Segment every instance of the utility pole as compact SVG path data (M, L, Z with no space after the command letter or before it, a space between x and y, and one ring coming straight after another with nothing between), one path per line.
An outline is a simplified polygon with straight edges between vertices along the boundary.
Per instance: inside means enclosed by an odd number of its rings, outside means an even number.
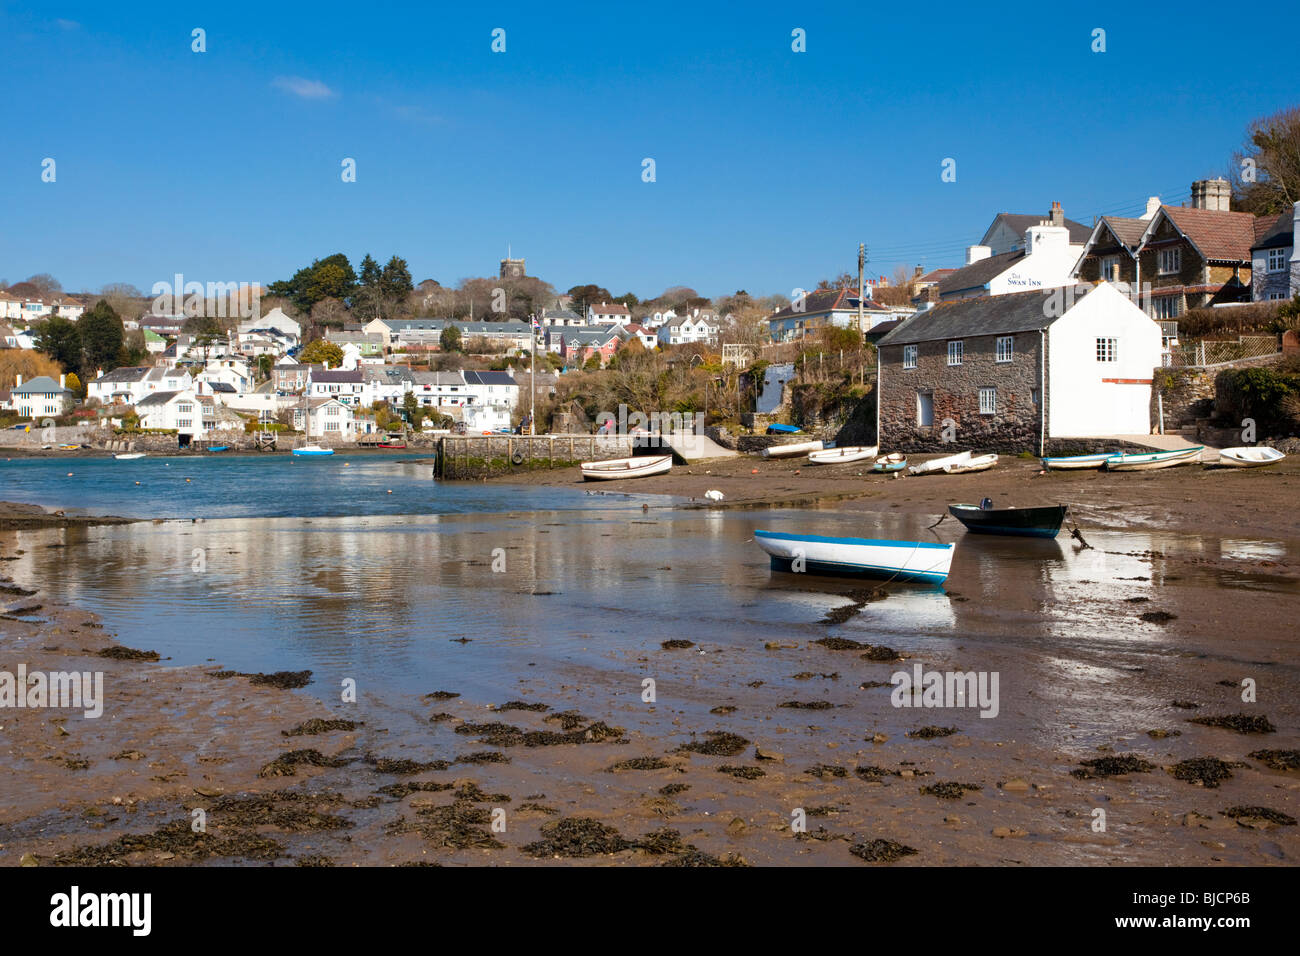
M859 272L858 325L860 334L864 332L863 325L864 317L863 300L865 292L865 266L867 261L865 244L860 243L858 260Z
M537 341L538 329L532 328L532 347L530 351L530 414L529 418L530 436L535 435L535 385ZM535 314L531 321L536 321Z

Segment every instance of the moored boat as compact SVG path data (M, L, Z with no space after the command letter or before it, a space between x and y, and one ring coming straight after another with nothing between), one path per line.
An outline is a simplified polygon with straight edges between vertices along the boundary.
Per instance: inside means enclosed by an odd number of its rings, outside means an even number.
M985 499L989 507L966 504L954 504L949 506L949 513L959 520L970 532L983 534L1053 538L1057 536L1067 510L1065 505L1014 508L992 508L990 499Z
M1107 459L1119 453L1115 452L1107 452L1103 453L1058 457L1043 457L1041 461L1044 468L1048 470L1076 470L1099 469L1105 464Z
M292 450L292 455L302 457L312 457L329 456L334 454L334 450L315 444L307 444L303 446Z
M920 475L942 471L950 466L964 464L971 461L973 455L969 450L960 453L935 459L912 466L907 470L913 475Z
M984 471L989 469L997 464L999 455L994 454L979 456L974 456L965 461L951 464L944 466L943 471L948 474L959 474Z
M824 444L821 440L808 442L780 445L774 445L764 449L761 454L762 458L774 459L800 457L824 449Z
M948 575L955 548L954 544L792 534L757 529L754 540L770 557L773 570L922 582L941 584Z
M1265 466L1275 464L1283 460L1287 456L1276 449L1266 446L1243 446L1224 449L1220 450L1218 464L1222 466L1240 468Z
M876 456L878 452L878 446L845 446L820 450L811 452L808 457L810 464L842 464L862 461Z
M207 449L208 452L213 453L217 453L227 451L230 446L222 445L220 446L212 446Z
M1106 459L1105 466L1108 471L1128 471L1153 470L1198 462L1204 446L1193 446L1185 448L1148 453L1112 455Z
M907 460L906 456L900 453L893 453L888 455L878 457L873 465L873 471L879 473L895 473L900 472L907 467Z
M116 460L134 460L146 457L146 453L121 453L113 455Z
M610 480L646 477L670 472L672 464L672 455L665 456L624 458L595 462L585 462L580 465L584 480Z

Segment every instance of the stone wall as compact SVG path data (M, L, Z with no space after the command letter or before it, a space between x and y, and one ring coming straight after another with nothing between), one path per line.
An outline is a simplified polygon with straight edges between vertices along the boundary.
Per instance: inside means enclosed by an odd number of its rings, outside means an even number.
M902 345L885 346L881 351L882 374L880 443L882 452L929 452L974 450L1038 452L1040 409L1032 400L1032 392L1039 388L1041 336L1033 332L1014 335L1013 360L1009 363L996 362L996 335L966 337L962 365L947 366L947 341L919 343L916 369L904 369ZM933 425L918 426L918 392L929 391L933 397ZM997 414L979 414L979 388L997 388ZM945 441L944 420L952 420L951 441Z
M582 462L629 457L633 454L632 438L626 434L600 436L591 435L485 436L441 436L436 443L437 455L435 474L441 478L451 480L471 479L533 470L571 467Z
M1283 352L1211 366L1154 369L1151 405L1151 421L1159 424L1161 407L1163 407L1163 425L1166 433L1186 429L1202 428L1217 416L1215 405L1217 377L1226 370L1269 365L1281 360Z

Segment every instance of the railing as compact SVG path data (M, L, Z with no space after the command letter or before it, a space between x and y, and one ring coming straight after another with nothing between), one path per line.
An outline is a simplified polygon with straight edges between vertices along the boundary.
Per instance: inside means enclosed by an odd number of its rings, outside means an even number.
M1203 367L1268 356L1281 351L1277 335L1243 335L1234 340L1202 340L1192 343L1168 346L1162 353L1162 366L1167 367Z

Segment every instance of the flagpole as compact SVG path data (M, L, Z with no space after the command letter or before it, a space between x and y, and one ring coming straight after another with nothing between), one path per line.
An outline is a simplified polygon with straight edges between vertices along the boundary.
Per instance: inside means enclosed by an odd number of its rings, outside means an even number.
M530 436L535 435L535 364L537 345L537 328L533 328L532 347L530 350L530 414L529 418L530 430ZM532 321L536 322L535 314Z

